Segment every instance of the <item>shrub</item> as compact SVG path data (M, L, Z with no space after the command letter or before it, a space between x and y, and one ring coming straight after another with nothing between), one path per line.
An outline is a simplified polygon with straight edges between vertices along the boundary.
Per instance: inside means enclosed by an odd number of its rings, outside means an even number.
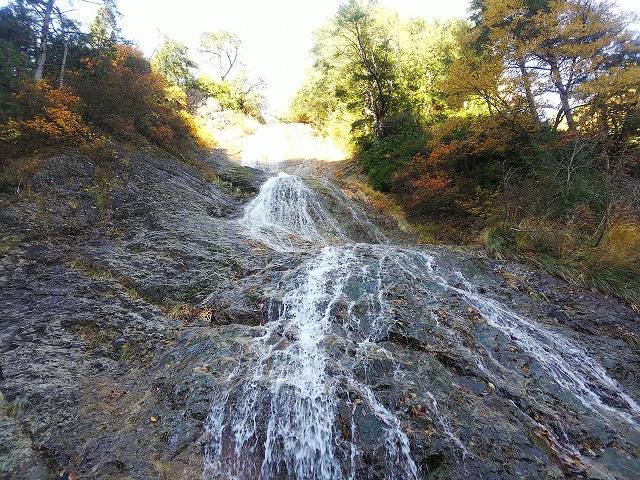
M84 122L81 113L81 100L69 90L53 88L43 81L37 83L23 82L18 90L11 95L8 101L9 117L0 127L0 143L3 147L4 161L13 156L19 156L36 150L49 149L62 145L76 145L85 141L90 133Z
M364 147L360 156L361 162L368 177L373 187L388 192L392 186L392 178L396 171L408 162L412 158L424 149L426 143L424 134L414 131L391 134L385 137L364 143Z
M197 79L191 95L199 99L210 97L216 100L222 109L238 111L262 121L262 105L264 100L259 92L259 84L253 85L249 84L248 80L241 78L237 78L231 81L222 81L203 76Z
M629 220L614 225L609 229L596 247L586 249L582 254L585 266L583 272L586 283L600 290L617 295L625 299L640 304L640 221Z
M116 45L114 55L85 58L83 62L83 68L74 72L70 77L74 90L84 101L84 118L90 123L122 140L136 143L145 139L171 152L179 152L192 143L193 128L179 112L182 108L178 94L169 90L166 82L159 74L153 73L149 63L139 50L127 45Z
M420 222L428 222L447 217L455 222L462 222L461 228L467 230L466 238L473 238L468 229L473 226L476 234L484 227L498 206L504 172L512 166L521 164L522 151L517 151L519 143L514 140L514 134L502 119L487 116L477 118L454 116L431 127L429 140L423 154L415 155L398 169L392 180L393 188L410 216Z
M118 156L111 146L113 140L141 144L151 143L180 156L198 146L210 147L214 140L186 109L186 95L180 88L168 86L162 77L152 72L148 62L139 51L129 46L116 45L113 50L82 59L82 68L68 71L66 88L53 88L45 81L34 83L26 79L17 84L5 102L0 117L0 173L4 190L10 187L23 175L15 169L21 158L39 153L50 153L62 148L79 147L82 153L104 162Z
M485 230L483 237L486 249L495 257L501 259L512 259L527 262L573 283L590 287L619 297L633 304L640 304L640 221L636 219L629 219L611 226L597 245L590 243L590 238L583 233L571 230L561 224L554 224L537 220L525 220L519 226L507 225L494 225Z
M28 71L29 65L29 61L27 57L16 49L12 43L1 38L2 36L0 32L0 106L4 108L9 96L21 79L26 76L24 73ZM0 119L3 117L0 112ZM2 20L0 13L0 23Z

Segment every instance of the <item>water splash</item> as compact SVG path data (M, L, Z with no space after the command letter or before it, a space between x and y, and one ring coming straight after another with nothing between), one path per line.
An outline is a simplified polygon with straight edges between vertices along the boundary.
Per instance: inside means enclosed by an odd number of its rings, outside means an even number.
M434 262L434 256L423 252L406 250L397 252L397 264L415 281L425 284L436 282L445 289L456 292L466 299L468 305L478 310L491 326L513 339L523 352L536 361L560 387L570 392L588 409L594 412L617 416L633 426L639 426L635 417L640 416L640 406L607 374L606 370L578 345L559 333L551 331L512 311L497 301L479 293L477 288L468 281L460 271L455 271L454 276L460 281L452 283L438 273L438 269ZM626 410L609 405L604 394L615 398L616 405L624 405Z
M630 396L625 393L615 380L610 377L602 366L587 354L585 350L562 335L544 328L508 309L494 300L469 290L447 285L451 289L461 294L468 299L470 304L479 310L490 325L499 330L515 341L522 351L539 363L560 387L572 393L585 407L593 412L616 416L633 426L638 426L637 421L634 417L640 417L640 407ZM610 405L607 396L615 399L617 405L624 405L627 411Z

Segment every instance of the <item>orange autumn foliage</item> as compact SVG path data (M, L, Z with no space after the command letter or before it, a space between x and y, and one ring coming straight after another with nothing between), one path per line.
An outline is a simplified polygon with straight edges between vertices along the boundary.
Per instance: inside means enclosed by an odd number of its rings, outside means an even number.
M178 103L166 98L167 83L162 76L152 71L148 61L138 49L127 45L117 45L112 56L83 59L83 69L73 73L71 80L75 90L84 101L84 116L91 123L126 141L136 141L145 138L167 149L179 148L192 141L193 128L179 113L181 107Z
M179 102L167 96L167 84L165 78L152 71L148 61L137 49L127 45L116 45L112 53L82 59L80 68L68 71L66 88L54 88L45 81L35 83L25 80L10 95L0 115L0 162L4 163L10 159L29 155L36 152L51 152L67 146L79 146L91 150L92 146L99 150L98 140L105 137L137 145L152 143L172 153L181 154L197 145L207 146L205 141L199 138L198 130L192 117Z
M439 145L427 156L420 154L416 155L394 178L394 182L408 183L411 187L409 194L405 196L403 204L407 210L411 211L427 201L430 197L441 195L449 189L452 183L451 177L443 168L442 160L454 146L450 145Z
M43 143L48 144L78 144L85 140L89 134L89 130L83 120L81 113L81 100L69 90L52 88L46 81L35 83L25 82L19 90L11 95L9 104L16 113L7 119L0 127L0 139L7 149L7 153Z

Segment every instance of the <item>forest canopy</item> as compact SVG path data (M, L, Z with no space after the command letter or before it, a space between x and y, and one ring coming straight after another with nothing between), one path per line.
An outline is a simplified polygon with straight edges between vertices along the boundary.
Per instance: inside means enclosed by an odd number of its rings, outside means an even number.
M312 67L290 107L290 118L314 125L318 130L350 146L373 187L393 195L427 241L482 242L498 257L518 257L566 277L629 298L640 298L640 223L639 217L640 115L640 39L631 27L634 16L620 13L610 2L595 0L472 0L468 19L443 23L403 18L370 2L350 0L342 5L328 24L316 32Z
M2 148L0 167L11 160L41 152L51 152L61 148L80 147L84 150L106 154L105 145L112 141L138 146L154 145L177 155L198 146L209 146L212 141L210 134L202 129L195 113L199 105L212 98L221 109L233 109L260 118L262 113L262 100L259 81L250 82L237 57L242 48L239 42L234 43L236 61L228 67L225 76L218 78L196 76L198 66L186 46L167 38L150 59L123 37L118 24L120 17L115 0L100 1L93 21L87 29L74 20L53 0L15 0L0 9L0 144ZM208 48L218 48L222 55L227 51L232 34L212 32L204 35L209 39ZM216 45L211 37L220 36L220 40Z

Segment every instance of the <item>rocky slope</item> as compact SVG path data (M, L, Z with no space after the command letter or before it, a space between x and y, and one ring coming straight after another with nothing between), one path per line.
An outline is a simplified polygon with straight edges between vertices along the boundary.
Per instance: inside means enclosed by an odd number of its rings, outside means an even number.
M262 172L229 164L219 154L189 166L171 157L122 154L114 164L98 165L83 157L62 155L45 160L20 193L0 194L0 471L5 478L170 479L212 478L252 478L259 475L271 413L266 405L276 397L266 380L246 396L247 373L276 368L256 358L280 341L283 353L300 344L301 333L275 318L314 267L318 252L314 247L272 249L241 220L243 209L266 179ZM343 270L345 262L334 255L327 276L350 278L330 306L321 345L331 397L331 460L323 474L287 463L284 443L273 448L282 460L262 476L293 479L297 473L332 478L638 478L640 433L633 399L640 399L640 326L638 315L622 304L517 266L443 248L417 254L411 247L377 247L376 226L390 239L398 235L381 219L370 220L363 207L347 202L336 188L322 179L307 179L322 212L330 212L347 240L335 237L337 255L347 254L352 269ZM257 427L244 443L232 439L233 426L248 420L239 413L252 400ZM384 301L377 306L358 300L381 291L368 281L377 274L385 282ZM378 307L385 328L372 327L371 312ZM242 448L242 463L234 459L234 443ZM270 341L256 344L264 334L266 324ZM367 242L344 250L352 242ZM534 322L530 328L517 318Z

